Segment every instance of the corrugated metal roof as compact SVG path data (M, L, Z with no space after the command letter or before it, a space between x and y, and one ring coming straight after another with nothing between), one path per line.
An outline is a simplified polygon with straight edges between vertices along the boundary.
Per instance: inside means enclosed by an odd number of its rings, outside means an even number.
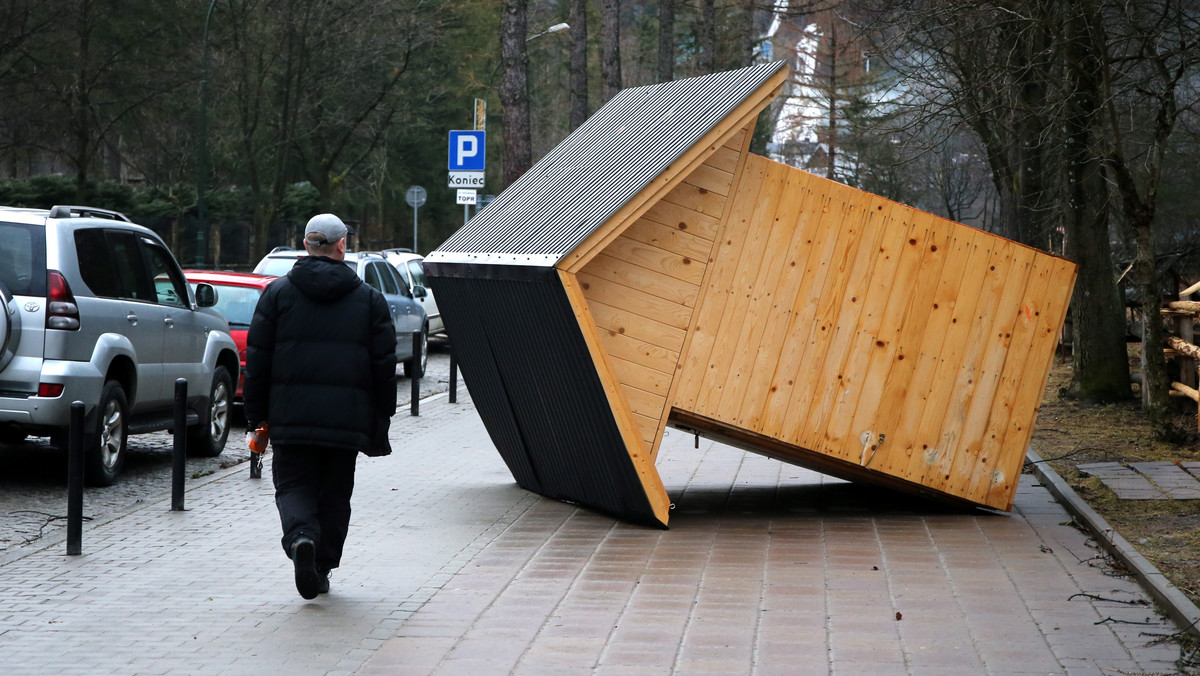
M632 199L786 64L781 61L737 70L623 90L507 189L492 203L428 256L425 261L553 266Z

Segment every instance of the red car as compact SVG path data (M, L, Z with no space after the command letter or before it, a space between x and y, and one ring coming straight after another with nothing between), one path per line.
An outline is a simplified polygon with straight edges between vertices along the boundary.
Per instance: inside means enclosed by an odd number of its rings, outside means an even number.
M277 277L245 273L198 270L183 270L190 284L202 282L212 285L217 290L217 300L213 309L222 314L228 321L230 333L238 348L240 363L239 376L234 397L240 401L243 391L243 377L245 366L247 331L260 295L269 283Z

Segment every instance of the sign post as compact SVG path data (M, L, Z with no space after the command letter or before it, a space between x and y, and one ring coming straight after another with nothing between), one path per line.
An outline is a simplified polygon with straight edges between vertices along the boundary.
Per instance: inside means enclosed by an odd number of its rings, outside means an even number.
M418 209L425 203L427 196L426 190L422 186L414 185L407 190L405 198L408 205L413 208L413 244L412 249L413 253L419 253L418 246Z

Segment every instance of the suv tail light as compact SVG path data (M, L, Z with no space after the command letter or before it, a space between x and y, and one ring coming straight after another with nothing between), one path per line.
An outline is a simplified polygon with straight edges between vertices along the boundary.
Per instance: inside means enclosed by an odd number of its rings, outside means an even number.
M47 274L48 290L48 303L46 319L46 325L47 329L77 330L80 326L80 319L78 307L67 282L60 272L56 270L49 270Z

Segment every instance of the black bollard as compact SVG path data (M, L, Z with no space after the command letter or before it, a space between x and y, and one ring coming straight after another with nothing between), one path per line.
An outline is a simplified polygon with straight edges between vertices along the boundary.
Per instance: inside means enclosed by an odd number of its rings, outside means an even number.
M451 403L456 403L457 399L456 393L457 387L457 363L453 343L450 346L449 401Z
M187 424L186 406L188 383L186 379L180 378L175 381L174 400L174 425L172 467L172 490L171 511L184 511L184 478L186 466L186 448Z
M411 416L419 416L419 404L420 376L414 375L411 379ZM414 367L411 371L415 374L417 371L415 367L419 365L422 337L422 333L419 331L413 333L413 351Z
M74 401L71 405L68 436L68 499L67 522L67 555L81 555L82 517L84 466L83 460L84 442L84 412L85 406L82 401Z

